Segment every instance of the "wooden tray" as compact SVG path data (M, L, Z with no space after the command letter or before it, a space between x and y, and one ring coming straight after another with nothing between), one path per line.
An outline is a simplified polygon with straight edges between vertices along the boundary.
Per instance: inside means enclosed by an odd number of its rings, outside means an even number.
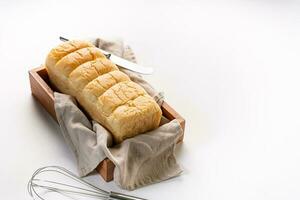
M53 119L57 121L54 106L54 91L50 84L47 72L44 66L40 66L42 67L35 68L29 71L29 76L32 94L40 103L53 118ZM109 182L109 181L113 180L114 164L107 157L97 166L96 170L98 171L105 181ZM165 101L161 107L163 114L166 118L170 120L177 119L179 122L184 132L185 126L185 120L170 106ZM182 143L183 138L183 134L182 137L177 141Z

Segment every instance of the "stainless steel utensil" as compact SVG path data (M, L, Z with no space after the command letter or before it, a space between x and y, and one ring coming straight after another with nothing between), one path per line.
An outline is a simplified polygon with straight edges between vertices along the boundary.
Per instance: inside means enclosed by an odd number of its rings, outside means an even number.
M124 194L111 191L110 192L97 187L79 177L73 173L62 167L58 166L48 166L37 169L33 174L28 183L27 190L34 200L35 199L45 200L48 199L47 194L49 197L48 193L53 193L71 198L72 199L95 199L106 200L110 199L123 200L146 200L146 199Z

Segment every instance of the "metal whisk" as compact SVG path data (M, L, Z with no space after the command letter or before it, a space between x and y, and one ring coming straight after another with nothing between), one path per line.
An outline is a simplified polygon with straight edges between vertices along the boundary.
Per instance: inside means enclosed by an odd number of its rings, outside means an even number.
M146 199L115 192L110 191L110 192L97 187L79 177L73 173L62 167L56 166L46 166L48 167L43 167L36 170L33 174L28 183L27 189L30 195L35 199L46 200L45 196L49 195L49 193L53 194L53 193L61 195L68 197L72 199L81 199L78 197L82 197L85 199L94 199L107 200L111 199L122 200L146 200ZM61 180L55 180L51 179L43 178L43 176L51 175L52 172L52 175L60 176ZM68 183L72 180L73 184Z

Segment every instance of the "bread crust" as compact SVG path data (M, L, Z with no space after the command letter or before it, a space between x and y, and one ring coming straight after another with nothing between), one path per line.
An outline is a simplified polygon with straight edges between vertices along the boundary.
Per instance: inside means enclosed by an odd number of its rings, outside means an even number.
M115 143L119 143L126 139L153 129L158 128L162 116L162 112L159 106L154 100L141 86L136 83L131 81L127 75L119 70L117 66L104 56L98 48L94 47L91 43L84 41L69 41L63 43L51 50L46 59L46 66L50 80L61 92L74 96L92 119L98 122L106 128L112 133Z

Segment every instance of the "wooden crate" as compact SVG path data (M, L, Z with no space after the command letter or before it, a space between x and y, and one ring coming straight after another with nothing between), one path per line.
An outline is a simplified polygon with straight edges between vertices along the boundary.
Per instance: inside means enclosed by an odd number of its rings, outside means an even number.
M40 103L53 118L53 119L57 121L54 106L54 90L51 86L47 72L44 66L40 66L42 67L35 68L29 71L29 76L32 94ZM113 180L114 164L107 157L98 165L96 169L106 182ZM166 118L170 120L177 119L179 122L184 132L185 126L185 121L171 106L164 102L161 107L163 114ZM178 141L180 143L183 139L183 135Z

